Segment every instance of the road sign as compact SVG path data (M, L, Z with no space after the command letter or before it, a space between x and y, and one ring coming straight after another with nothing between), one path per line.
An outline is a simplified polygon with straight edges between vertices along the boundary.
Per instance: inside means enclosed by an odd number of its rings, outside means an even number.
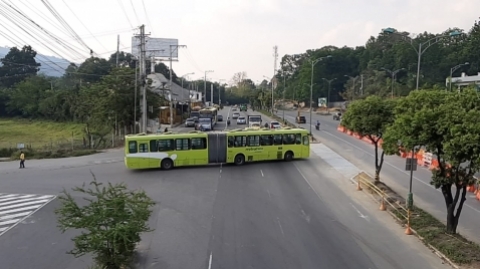
M407 158L406 161L406 166L405 170L408 171L413 171L411 170L416 171L417 169L417 159L415 158Z

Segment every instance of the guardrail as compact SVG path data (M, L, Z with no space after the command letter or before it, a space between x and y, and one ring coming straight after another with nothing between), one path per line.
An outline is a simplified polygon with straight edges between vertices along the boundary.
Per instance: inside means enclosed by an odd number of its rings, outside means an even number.
M408 220L408 209L401 204L404 203L403 198L398 197L400 196L395 197L387 192L388 190L383 189L375 184L371 179L372 177L365 173L366 172L362 172L352 178L352 179L357 185L357 190L361 191L364 189L369 190L369 194L374 200L378 201L377 197L380 198L380 206L379 210L383 211L387 211L389 209L392 211L396 211L405 221ZM395 193L392 190L391 193ZM378 182L382 184L384 183Z

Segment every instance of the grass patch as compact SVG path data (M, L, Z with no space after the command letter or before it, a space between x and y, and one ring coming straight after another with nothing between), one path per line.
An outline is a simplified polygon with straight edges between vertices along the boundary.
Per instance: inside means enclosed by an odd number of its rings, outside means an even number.
M424 242L429 244L435 248L451 261L454 263L468 266L464 268L480 268L480 246L477 244L468 240L459 234L452 235L446 233L446 225L427 212L418 207L414 206L411 216L411 228L417 232L418 236L422 238ZM355 176L356 181L360 175L364 183L366 179L372 184L366 184L362 183L362 188L370 193L377 202L381 199L377 192L371 190L372 186L383 191L388 202L387 209L401 220L402 224L406 224L405 199L396 193L383 182L376 183L374 179L364 173Z
M52 159L57 158L76 157L94 154L100 151L93 149L85 149L71 150L59 149L47 151L38 151L30 149L23 150L27 161L31 159ZM20 151L16 151L11 154L10 159L13 160L19 160Z
M45 148L49 149L59 148L59 144L69 144L71 149L72 142L77 143L78 140L83 140L83 124L67 122L59 122L36 120L5 118L0 120L0 155L5 157L9 156L13 153L11 149L16 149L18 143L23 143L27 147L36 149Z
M92 154L98 152L98 150L86 148L83 130L84 124L68 122L58 122L39 120L33 120L13 118L0 119L0 157L10 158L12 160L18 160L21 151L17 148L17 144L24 144L24 151L27 159L59 158L81 156Z

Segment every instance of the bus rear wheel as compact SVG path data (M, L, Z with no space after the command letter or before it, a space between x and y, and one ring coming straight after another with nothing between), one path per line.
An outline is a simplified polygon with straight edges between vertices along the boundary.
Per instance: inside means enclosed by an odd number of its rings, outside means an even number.
M293 154L291 151L287 151L284 156L284 160L286 161L290 161L293 160L294 155Z
M237 165L243 165L245 163L245 159L244 155L240 154L236 155L235 158L234 163Z
M172 168L173 168L173 161L170 159L166 159L162 160L161 164L161 168L164 170L168 170Z

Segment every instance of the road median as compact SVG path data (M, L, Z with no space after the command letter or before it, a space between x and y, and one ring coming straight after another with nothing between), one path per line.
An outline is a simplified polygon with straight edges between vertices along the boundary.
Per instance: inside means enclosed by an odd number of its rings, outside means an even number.
M470 241L459 234L446 234L446 225L427 212L415 206L410 210L410 221L408 224L408 212L405 199L394 191L384 183L379 181L375 181L373 177L363 172L361 172L350 180L355 183L358 191L363 191L380 204L379 210L386 211L399 222L398 223L406 228L406 234L410 233L415 235L439 256L453 267L467 269L480 268L480 246Z

